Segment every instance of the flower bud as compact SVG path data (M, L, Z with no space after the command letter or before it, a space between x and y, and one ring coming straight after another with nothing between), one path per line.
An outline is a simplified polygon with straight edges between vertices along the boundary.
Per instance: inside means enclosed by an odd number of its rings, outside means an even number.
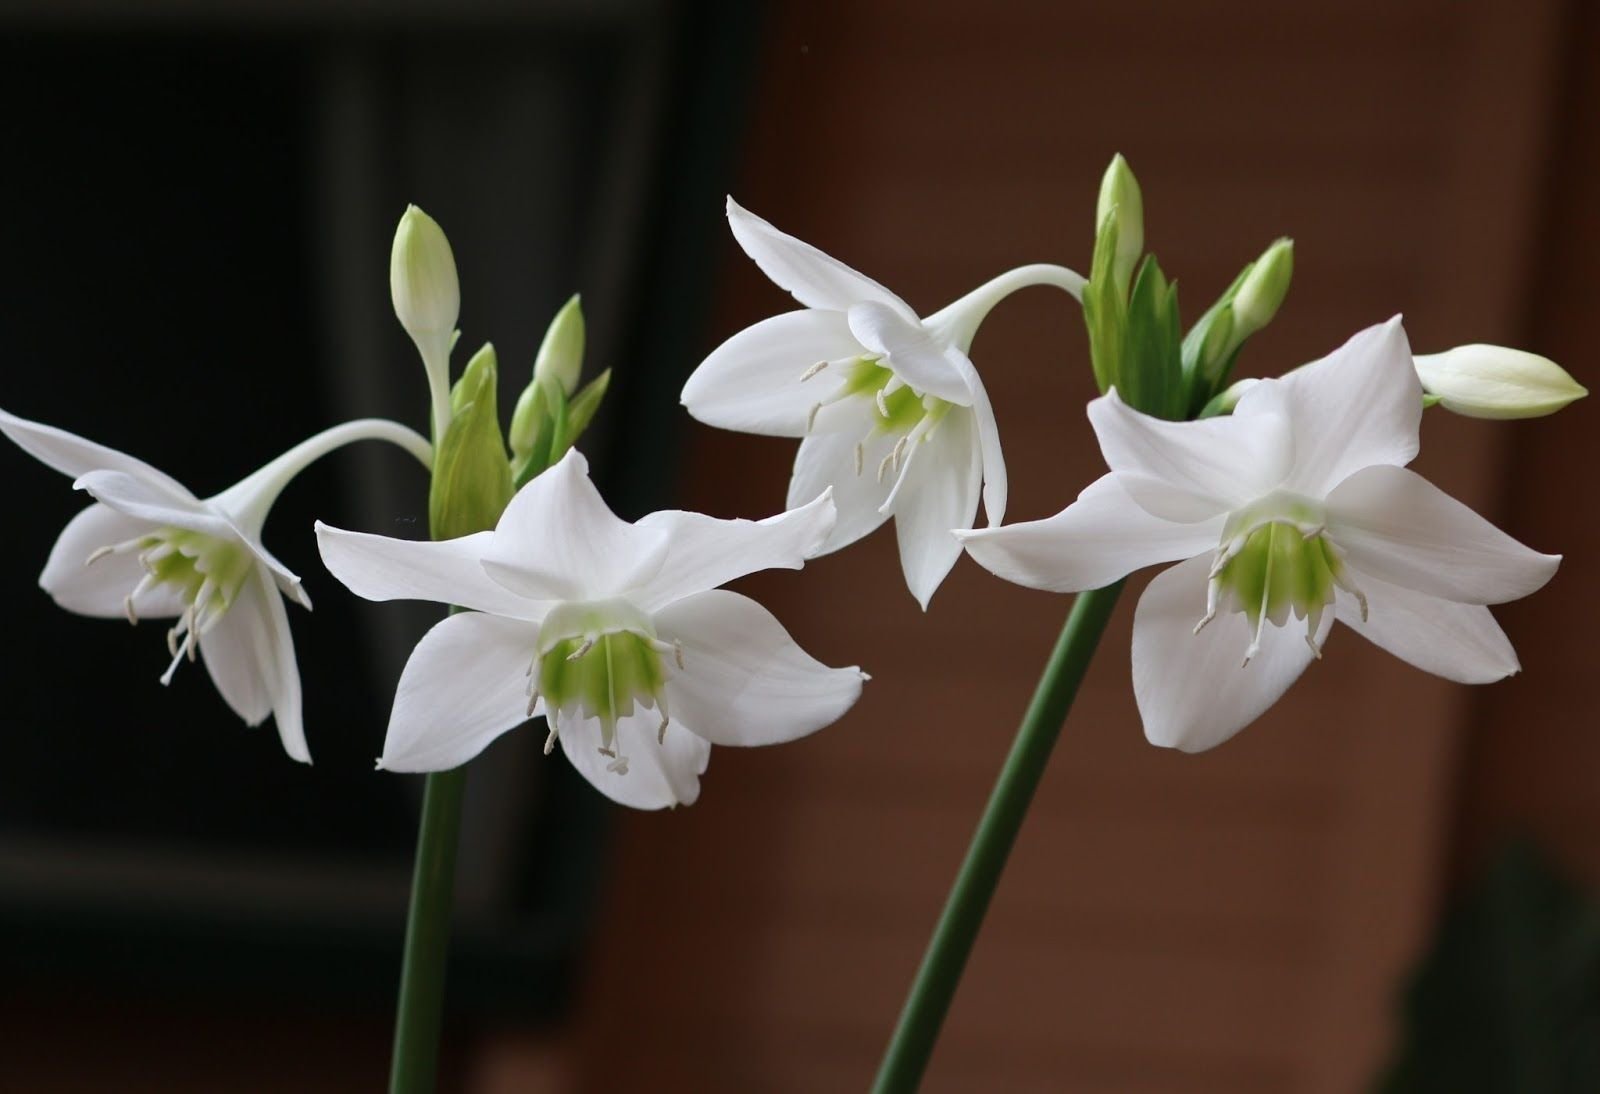
M1235 382L1212 398L1201 411L1198 418L1206 418L1228 415L1235 410L1244 393L1261 381L1255 378L1243 378Z
M436 447L429 499L430 534L434 540L449 539L493 528L512 495L512 476L499 423L497 407L497 370L493 349L487 347L475 356L455 394L460 404Z
M1588 392L1556 363L1536 354L1498 346L1474 344L1454 348L1442 353L1414 357L1415 367L1425 391L1449 410L1464 416L1493 419L1531 418L1552 414Z
M537 355L534 367L534 381L558 385L564 395L569 396L576 390L581 374L585 345L585 323L578 294L574 294L555 316L548 328Z
M1104 232L1109 218L1115 220L1115 251L1111 268L1113 280L1125 292L1144 249L1144 231L1141 190L1131 170L1121 154L1116 154L1103 176L1097 203L1096 222L1097 234Z
M459 317L460 301L459 285L454 258L448 241L438 224L415 205L409 205L396 230L391 253L391 292L397 318L427 358L431 350L441 346L447 349Z
M469 402L476 397L484 381L483 373L488 372L492 375L497 373L497 355L492 343L486 342L469 360L461 376L454 385L451 392L451 403L452 415L460 414Z
M1293 272L1293 241L1284 237L1273 243L1253 265L1238 288L1231 302L1233 323L1232 338L1235 348L1267 325L1274 317L1287 295Z

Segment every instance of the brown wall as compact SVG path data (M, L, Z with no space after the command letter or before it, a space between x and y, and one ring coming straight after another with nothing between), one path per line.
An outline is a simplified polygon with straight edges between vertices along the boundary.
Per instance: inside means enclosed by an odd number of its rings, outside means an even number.
M1567 60L1560 6L1444 3L999 4L788 4L771 32L738 198L752 209L867 272L930 311L1004 267L1033 260L1086 265L1097 176L1113 151L1127 153L1144 186L1149 244L1178 279L1191 318L1276 234L1296 236L1298 269L1289 307L1247 354L1246 371L1277 371L1321 354L1361 327L1402 311L1418 350L1500 339L1561 356L1583 378L1589 277L1532 302L1551 261L1594 264L1593 217L1549 247L1541 201L1573 109L1552 77ZM1439 897L1459 784L1474 832L1543 801L1550 831L1599 871L1595 818L1600 764L1560 765L1594 711L1577 675L1593 647L1580 623L1600 591L1578 562L1537 599L1503 614L1528 670L1520 681L1476 692L1422 675L1344 632L1287 700L1226 748L1194 758L1144 744L1128 687L1129 596L1090 675L1019 845L933 1064L928 1090L1345 1091L1359 1088L1384 1053L1396 979L1424 936ZM809 649L838 664L859 661L876 676L859 708L836 728L778 752L717 751L700 804L674 815L627 817L587 995L579 1086L592 1090L844 1090L864 1088L1067 600L1004 585L964 560L923 617L903 588L888 532L806 569L749 582ZM1055 512L1100 470L1081 407L1091 393L1083 336L1070 300L1044 289L1008 301L984 329L973 354L995 398L1012 479L1011 520ZM1492 426L1429 414L1420 469L1539 547L1581 557L1597 536L1593 512L1575 512L1574 454L1594 441L1583 409L1555 425ZM685 503L724 515L760 516L780 506L792 444L694 428ZM788 303L729 245L723 303L705 347Z

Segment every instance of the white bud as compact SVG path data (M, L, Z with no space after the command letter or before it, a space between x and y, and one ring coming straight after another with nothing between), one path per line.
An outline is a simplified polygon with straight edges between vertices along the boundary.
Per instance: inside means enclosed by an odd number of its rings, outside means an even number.
M1117 241L1113 268L1115 281L1125 289L1144 250L1144 231L1141 189L1122 154L1116 154L1103 176L1097 202L1096 225L1098 232L1104 226L1108 217L1116 217Z
M448 240L439 225L418 207L410 204L398 224L391 252L391 292L396 316L417 347L427 371L433 400L435 437L442 438L450 415L448 383L449 357L460 309L460 293L456 266Z
M1415 367L1424 389L1447 409L1465 416L1492 419L1532 418L1551 414L1588 393L1564 369L1543 356L1509 348L1473 343L1436 354L1415 356Z
M536 382L556 384L566 396L571 396L577 387L581 374L585 346L586 328L578 294L574 294L560 310L550 324L536 357L533 373Z
M1232 299L1233 324L1232 339L1235 347L1262 329L1273 319L1287 295L1293 272L1293 242L1285 238L1276 241L1256 260Z

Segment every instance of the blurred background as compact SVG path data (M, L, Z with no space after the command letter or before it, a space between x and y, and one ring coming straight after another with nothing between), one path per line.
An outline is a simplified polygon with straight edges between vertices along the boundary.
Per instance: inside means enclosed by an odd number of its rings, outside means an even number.
M449 232L462 274L464 348L496 342L507 406L524 383L545 324L572 290L584 292L592 370L614 367L613 395L585 443L613 505L627 517L668 505L757 518L780 508L794 444L700 428L676 406L681 379L723 338L788 305L726 238L723 194L884 282L926 313L1005 268L1037 260L1087 267L1099 173L1120 150L1144 186L1148 246L1177 280L1191 321L1273 237L1295 237L1298 269L1287 306L1240 360L1244 375L1282 372L1399 311L1419 352L1486 340L1550 355L1593 390L1600 260L1600 7L1580 0L1266 3L654 2L9 0L1 4L0 405L144 456L202 494L221 489L305 434L354 415L423 423L426 384L387 302L388 238L407 201L424 206ZM1224 748L1192 758L1144 743L1129 690L1127 597L1047 773L934 1059L926 1090L1103 1092L1584 1091L1600 1089L1600 759L1591 620L1600 615L1594 411L1585 403L1544 422L1485 424L1429 413L1420 470L1527 542L1570 560L1544 593L1499 611L1527 672L1487 689L1427 677L1344 632L1286 700ZM414 537L426 522L425 481L398 452L352 449L320 464L285 494L266 541L304 577L318 611L293 615L315 768L287 761L271 728L245 730L195 670L162 692L160 631L67 616L34 585L54 536L81 504L65 480L7 446L0 467L12 501L1 548L8 608L0 778L0 1088L35 1091L344 1091L382 1089L420 780L371 773L398 667L433 611L354 602L316 562L312 520ZM822 661L863 664L875 679L845 722L784 750L718 750L695 807L653 816L614 810L523 732L505 736L475 765L464 844L443 1085L449 1091L823 1091L864 1089L1068 600L1005 585L963 560L923 616L905 590L888 532L842 554L745 582ZM1002 425L1016 521L1055 513L1102 467L1081 409L1093 390L1079 314L1059 293L1037 289L1000 307L973 348Z

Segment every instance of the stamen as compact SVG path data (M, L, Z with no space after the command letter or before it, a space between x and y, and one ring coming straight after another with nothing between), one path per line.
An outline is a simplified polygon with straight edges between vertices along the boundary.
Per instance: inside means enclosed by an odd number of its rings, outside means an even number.
M817 362L810 366L800 375L799 379L802 383L809 380L828 367L828 361L824 360Z
M566 661L576 661L581 659L591 651L596 643L596 639L592 638L586 638L584 642L572 653L567 656Z
M817 416L824 404L820 402L813 405L808 414L806 429L808 434L813 430Z
M558 731L553 716L548 720L548 731L547 738L543 747L543 754L549 756L553 751L557 741Z
M886 419L890 417L890 412L887 405L886 398L887 385L877 390L875 396L877 407L881 416Z
M673 642L675 662L680 671L685 669L683 650L681 641L675 639Z
M876 480L881 483L895 459L895 453L892 451L883 458L878 467L876 475Z
M125 553L138 547L148 540L147 536L142 535L115 544L103 546L92 552L87 558L84 565L89 566L109 555Z
M87 568L106 556L116 553L115 547L111 545L106 545L98 548L91 553L85 561L84 566Z
M893 461L893 467L896 472L899 472L901 458L907 446L909 439L909 435L903 435L897 441L890 454Z
M124 606L126 617L131 625L137 625L139 620L134 605L134 593L129 593L124 600Z
M864 443L858 442L854 450L855 460L855 472L858 477L862 474L864 466L865 452L865 448Z

